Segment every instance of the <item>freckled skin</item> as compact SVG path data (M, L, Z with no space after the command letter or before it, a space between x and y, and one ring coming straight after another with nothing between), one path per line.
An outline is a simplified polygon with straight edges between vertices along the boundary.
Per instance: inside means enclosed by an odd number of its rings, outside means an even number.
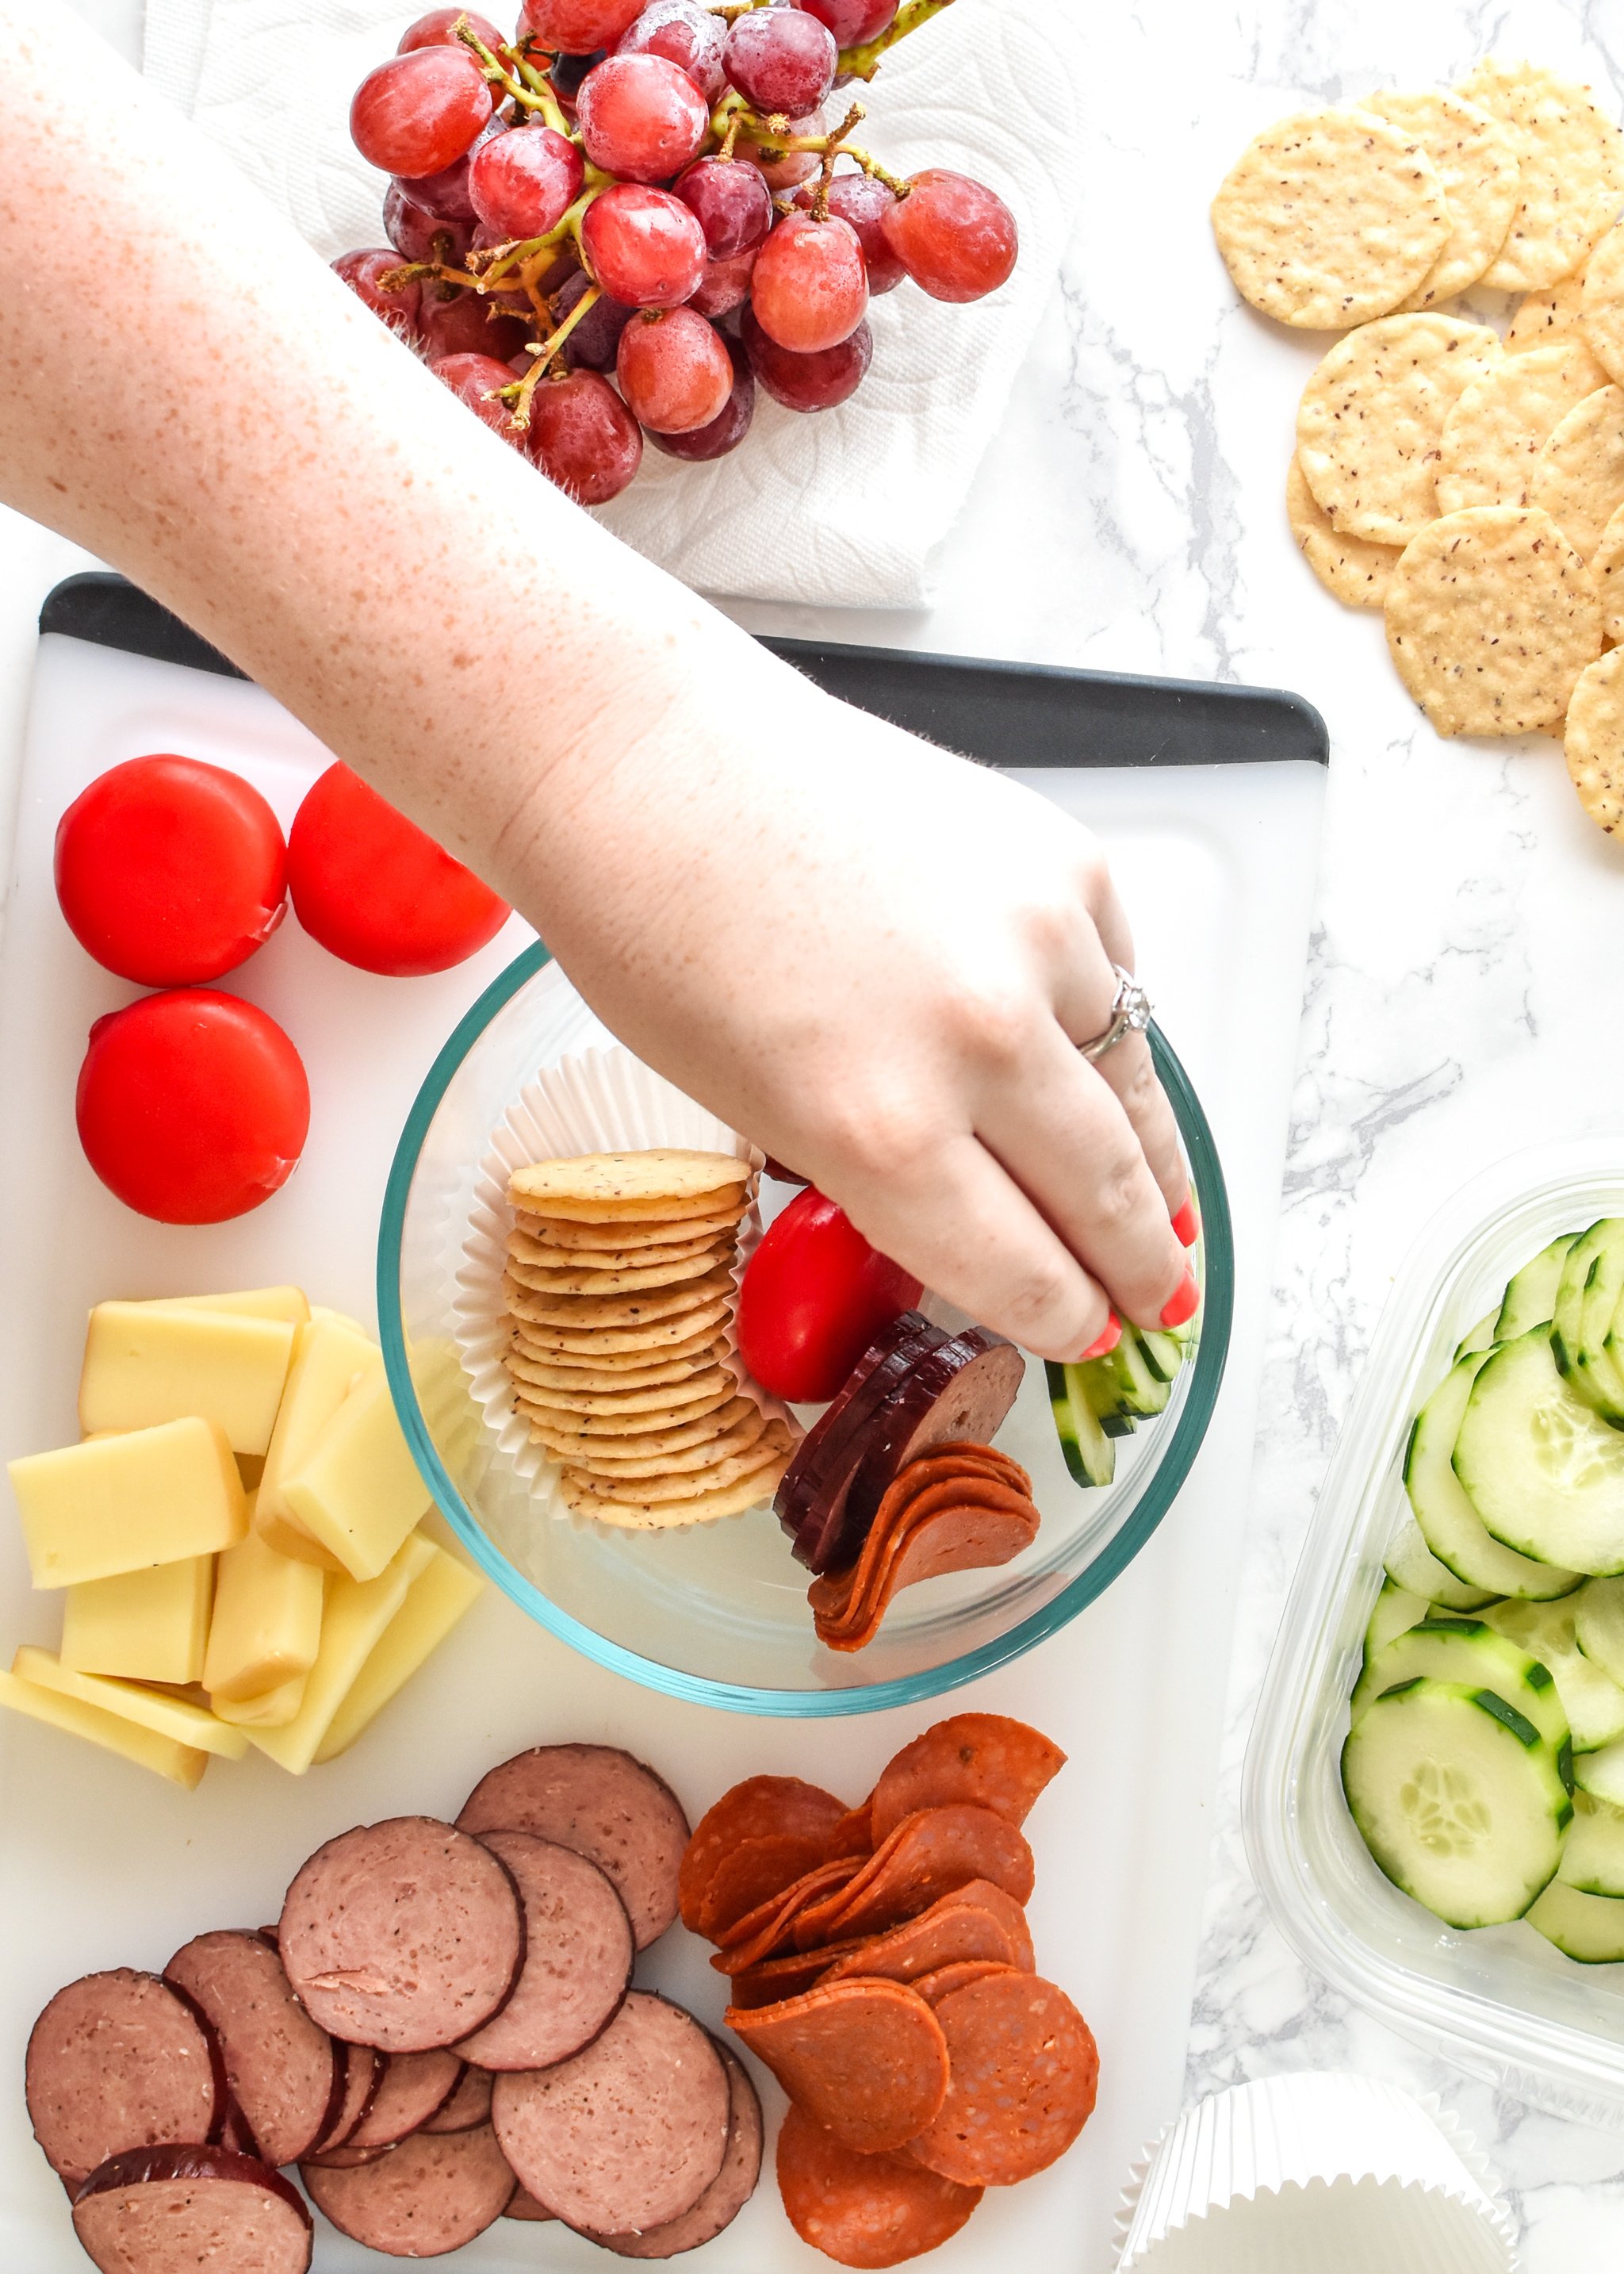
M1099 1337L1108 1308L1152 1324L1184 1279L1184 1254L1168 1221L1189 1189L1169 1110L1136 1036L1090 1067L1071 1047L1108 1023L1115 961L1132 968L1130 934L1094 840L1045 800L825 698L691 592L618 543L469 413L264 204L220 150L185 126L55 0L0 0L6 105L0 140L0 257L9 290L0 335L0 499L78 540L175 609L534 922L596 1011L633 1049L840 1201L866 1235L931 1285L1042 1355L1071 1358ZM94 57L95 102L64 100L63 53ZM103 279L92 346L80 316L86 247Z

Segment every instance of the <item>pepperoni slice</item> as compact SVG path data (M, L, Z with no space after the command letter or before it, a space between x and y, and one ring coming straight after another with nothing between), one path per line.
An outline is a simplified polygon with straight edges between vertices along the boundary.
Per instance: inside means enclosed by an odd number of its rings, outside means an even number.
M1032 1854L1020 1833L991 1811L977 1806L955 1804L924 1811L904 1818L846 1886L797 1911L793 1924L794 1944L802 1950L837 1939L875 1933L915 1916L942 1896L975 1879L988 1879L1023 1904L1031 1895L1034 1875Z
M1027 1970L986 1960L955 1962L914 1979L911 1986L935 2011L945 1998L973 1984L995 1976Z
M719 1864L710 1876L699 1907L695 1930L713 1942L749 1913L770 1901L825 1860L823 1840L792 1834L776 1834L746 1841Z
M778 2135L776 2172L786 2213L801 2240L842 2265L861 2269L886 2269L936 2249L961 2230L981 2198L981 2187L959 2185L906 2160L888 2155L861 2155L846 2147L793 2105Z
M961 1961L989 1960L1011 1966L1017 1962L1017 1944L1008 1926L992 1910L961 1901L950 1894L909 1921L878 1936L868 1938L831 1964L823 1980L831 1983L856 1976L887 1978L906 1984L944 1966Z
M767 1837L800 1837L820 1841L822 1856L830 1854L829 1836L845 1819L844 1805L832 1795L800 1779L763 1775L750 1778L729 1789L698 1822L684 1854L679 1875L680 1916L691 1931L709 1931L698 1924L705 1895L718 1868L746 1842Z
M858 1858L842 1858L820 1865L731 1927L721 1937L721 1947L710 1962L717 1970L732 1975L747 1970L793 1940L796 1924L802 1913L844 1890L861 1867Z
M1062 1990L1036 1977L1016 1974L988 1977L943 1999L933 2016L943 2030L951 2063L951 2082L938 2112L910 2143L910 2153L926 2168L966 2186L1013 2185L1047 2168L1073 2143L1095 2105L1098 2052L1087 2023Z
M1021 1721L999 1715L973 1713L952 1716L936 1724L900 1751L880 1777L872 1804L876 1844L909 1814L952 1803L966 1803L986 1808L1019 1827L1034 1803L1065 1761L1065 1753L1040 1732Z
M853 1979L753 2011L730 2007L725 2019L747 2047L771 2070L793 2102L846 2145L861 2154L879 2154L902 2147L931 2124L948 2090L948 2057L944 2036L929 2006L904 1984Z

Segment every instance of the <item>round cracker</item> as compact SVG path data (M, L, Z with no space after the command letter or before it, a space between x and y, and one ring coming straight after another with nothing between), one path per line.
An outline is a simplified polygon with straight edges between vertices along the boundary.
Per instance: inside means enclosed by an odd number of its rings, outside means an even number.
M578 1443L569 1455L570 1466L578 1472L598 1479L641 1480L665 1474L691 1474L741 1456L757 1445L771 1424L757 1407L751 1413L711 1438L686 1448L673 1448L646 1458L640 1457L639 1442L626 1441L624 1449L612 1457L599 1442Z
M1582 335L1582 288L1589 264L1584 264L1553 286L1528 293L1519 301L1505 335L1504 347L1508 353L1520 353L1563 337Z
M703 1306L733 1291L732 1271L714 1266L705 1273L674 1288L653 1288L640 1293L582 1295L538 1293L523 1286L508 1274L504 1276L503 1291L509 1311L517 1318L545 1326L574 1330L599 1327L625 1329L652 1323Z
M1500 250L1519 200L1520 162L1510 129L1457 93L1429 90L1418 93L1384 92L1359 102L1357 109L1383 119L1424 148L1443 184L1450 231L1431 270L1402 305L1409 310L1423 311L1455 296L1480 277Z
M1372 544L1357 537L1339 535L1313 497L1295 453L1289 471L1286 496L1288 519L1302 554L1321 584L1342 604L1355 607L1380 608L1389 577L1402 547Z
M726 1353L726 1343L718 1341L692 1358L658 1361L647 1367L616 1367L583 1362L534 1359L516 1349L508 1352L505 1362L515 1379L538 1390L560 1390L569 1394L613 1394L677 1384L708 1368L711 1362L723 1363Z
M674 1287L705 1276L728 1262L734 1250L731 1245L706 1246L697 1256L613 1269L545 1269L509 1254L508 1274L530 1292L545 1297L569 1294L608 1294L643 1291L661 1287Z
M515 1225L508 1237L508 1257L543 1271L621 1269L680 1261L711 1253L715 1249L736 1246L736 1227L731 1224L717 1231L678 1241L568 1246L540 1239Z
M1588 88L1530 62L1510 64L1486 57L1458 90L1462 94L1509 128L1521 168L1519 199L1503 243L1482 278L1492 289L1525 290L1553 285L1575 269L1617 215L1624 195L1624 135L1594 102Z
M657 1350L666 1355L685 1355L711 1341L730 1315L731 1303L725 1299L708 1304L693 1314L681 1314L632 1329L603 1327L583 1331L557 1328L520 1319L515 1321L515 1341L530 1354L545 1359L556 1353L583 1355L615 1354Z
M716 1367L678 1384L653 1385L643 1390L598 1392L561 1390L515 1382L515 1397L523 1400L527 1411L544 1419L557 1415L560 1427L571 1427L578 1421L584 1432L590 1423L607 1432L631 1415L643 1416L640 1427L678 1426L680 1421L693 1420L707 1401L724 1400L740 1394L739 1380L729 1369Z
M1259 312L1297 328L1330 328L1358 324L1387 312L1419 287L1444 247L1451 228L1442 183L1418 140L1383 120L1357 110L1327 109L1295 113L1254 139L1222 184L1211 209L1214 237L1237 291Z
M523 1209L515 1211L515 1227L538 1246L563 1250L638 1251L705 1242L735 1230L750 1206L748 1197L735 1206L704 1216L673 1219L620 1219L609 1224L572 1221L542 1216Z
M1550 514L1586 561L1596 552L1608 521L1624 500L1624 388L1611 383L1588 395L1556 425L1537 456L1530 485L1530 501Z
M672 1215L683 1214L688 1202L729 1196L730 1188L748 1186L755 1173L748 1162L718 1152L673 1148L649 1148L537 1161L511 1172L508 1191L516 1203L532 1205L538 1212L575 1216L582 1206L654 1214L653 1203L673 1202Z
M753 1417L759 1420L760 1412L751 1400L734 1397L701 1412L693 1412L658 1428L617 1434L610 1423L585 1423L583 1417L530 1412L527 1416L533 1435L550 1446L568 1465L591 1466L601 1459L650 1459L649 1474L660 1473L663 1461L696 1446L708 1445Z
M1573 338L1501 359L1460 395L1447 419L1440 442L1436 488L1440 510L1447 513L1481 505L1530 503L1533 471L1540 449L1561 420L1595 389L1596 362L1582 339Z
M1624 648L1616 648L1587 666L1575 685L1568 709L1564 749L1568 769L1583 810L1604 831L1612 834L1624 819Z
M1604 638L1616 644L1624 641L1624 508L1619 508L1609 520L1589 566L1601 601Z
M1399 674L1440 734L1508 734L1527 731L1560 717L1580 673L1599 652L1601 610L1590 574L1552 517L1537 508L1474 508L1438 519L1408 546L1392 575L1385 611L1388 644Z
M633 1497L629 1485L621 1492L602 1489L603 1481L566 1469L560 1489L566 1504L575 1511L628 1529L664 1529L741 1512L770 1500L788 1463L791 1449L787 1442L776 1442L765 1459L757 1462L755 1454L744 1457L741 1473L729 1480L714 1474L707 1478L675 1480L685 1489Z
M1436 516L1435 458L1446 421L1462 391L1501 359L1500 342L1491 328L1435 313L1393 315L1352 332L1327 353L1304 388L1297 419L1298 456L1313 497L1339 532L1402 547Z
M1610 380L1624 380L1624 224L1615 223L1602 237L1588 260L1580 292L1580 320L1583 336Z
M523 1401L515 1401L531 1436L563 1462L585 1458L588 1451L619 1447L635 1449L644 1442L655 1442L685 1430L691 1433L682 1442L702 1442L715 1433L715 1415L734 1401L728 1391L721 1391L688 1408L679 1409L680 1419L666 1413L631 1414L603 1419L596 1434L583 1434L573 1426L585 1418L548 1406L534 1407ZM737 1383L729 1383L729 1391L737 1394Z

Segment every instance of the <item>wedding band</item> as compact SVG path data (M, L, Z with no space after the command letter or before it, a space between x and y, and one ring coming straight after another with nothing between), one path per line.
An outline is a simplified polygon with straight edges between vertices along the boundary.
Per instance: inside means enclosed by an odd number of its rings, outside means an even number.
M1081 1055L1091 1062L1098 1060L1131 1033L1144 1033L1150 1022L1153 1009L1149 998L1132 974L1114 963L1112 967L1117 983L1108 1026L1098 1036L1077 1045Z

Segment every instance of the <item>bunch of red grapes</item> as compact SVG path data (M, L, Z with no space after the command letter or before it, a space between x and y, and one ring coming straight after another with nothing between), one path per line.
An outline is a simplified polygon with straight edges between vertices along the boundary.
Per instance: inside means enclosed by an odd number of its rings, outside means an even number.
M868 301L909 279L939 301L974 302L1005 282L1018 254L1015 218L994 192L960 173L933 168L901 180L850 139L864 111L845 91L871 77L883 53L950 2L946 0L525 0L513 41L475 12L441 7L417 21L354 95L350 132L364 158L392 176L383 208L388 246L344 254L334 267L472 410L582 504L603 504L634 479L647 438L670 456L707 462L735 449L750 427L757 386L791 410L817 412L853 395L872 359Z

